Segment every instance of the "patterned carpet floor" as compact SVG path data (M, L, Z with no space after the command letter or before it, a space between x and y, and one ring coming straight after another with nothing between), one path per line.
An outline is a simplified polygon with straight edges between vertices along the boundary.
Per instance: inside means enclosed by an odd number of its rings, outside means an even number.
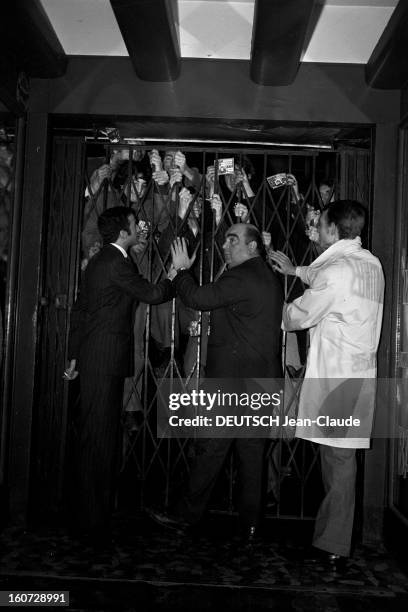
M366 610L370 600L370 610L408 610L408 578L382 546L370 547L358 546L344 573L329 570L324 564L300 562L300 546L284 537L272 539L267 533L250 548L227 530L209 528L188 536L162 530L141 517L116 522L114 533L115 543L112 549L97 551L68 536L63 528L45 528L28 531L18 528L6 528L0 536L0 589L43 587L46 591L54 588L72 591L70 609L83 610L173 610L204 610L234 605L235 610L347 610ZM135 596L139 604L132 608Z

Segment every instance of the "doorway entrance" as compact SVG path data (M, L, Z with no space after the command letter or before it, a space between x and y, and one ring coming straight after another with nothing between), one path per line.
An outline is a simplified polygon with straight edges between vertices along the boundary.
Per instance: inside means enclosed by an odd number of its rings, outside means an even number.
M305 233L310 211L320 211L327 197L355 198L371 206L372 160L370 148L353 145L297 147L179 141L164 143L160 141L119 143L76 137L54 136L50 175L47 233L43 254L43 291L38 374L38 401L34 468L35 498L31 500L36 513L46 509L58 514L63 505L70 462L70 442L75 434L75 407L78 400L76 384L64 384L61 375L65 367L70 310L78 290L81 275L89 260L100 247L96 226L97 215L114 204L132 207L148 238L148 245L136 262L142 274L154 283L166 277L170 261L170 241L188 230L194 239L197 283L215 281L225 268L221 242L224 229L234 222L248 220L269 235L272 247L286 252L296 265L308 265L316 255L314 244ZM211 322L207 312L185 312L177 300L163 307L140 305L135 315L135 376L127 380L123 405L123 448L118 507L142 508L152 503L169 504L187 470L194 444L185 439L158 439L156 435L156 401L162 379L196 380L205 373L205 349ZM266 457L268 515L280 518L308 519L314 517L321 495L317 447L301 440L288 439L283 431L279 438L270 441ZM282 336L282 371L291 386L295 398L301 384L307 351L307 332ZM233 514L235 507L233 492L235 469L232 455L219 481L213 503L213 510ZM291 301L305 290L299 280L281 278L286 300ZM153 178L152 150L157 152L163 170L167 169L167 183ZM218 194L221 204L218 219L208 202L210 192ZM362 241L369 248L369 227ZM293 401L288 410L297 411Z

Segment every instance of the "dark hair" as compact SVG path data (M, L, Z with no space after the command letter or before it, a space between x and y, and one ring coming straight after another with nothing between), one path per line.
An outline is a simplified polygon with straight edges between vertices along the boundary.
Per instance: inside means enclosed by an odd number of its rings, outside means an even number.
M255 241L256 242L258 254L262 257L262 259L266 260L266 251L265 246L263 242L262 237L258 229L254 225L250 224L246 224L245 227L246 231L245 232L245 240L246 244L251 243L249 242Z
M129 217L135 215L134 211L130 208L123 206L117 206L106 210L98 217L98 229L104 244L113 243L118 239L121 230L125 230L129 234L130 232Z
M323 211L327 211L327 219L329 224L334 223L337 228L339 236L339 239L353 239L358 236L360 236L366 222L367 212L364 206L359 202L352 200L337 200L324 207Z
M184 185L184 186L190 193L193 197L202 195L201 194L201 191L197 190L193 185Z
M119 165L112 183L114 188L119 191L131 175L141 173L146 181L149 181L151 177L151 168L149 163L144 160L139 161L131 160L129 163L129 160L123 160ZM129 166L131 167L130 174L129 173Z
M243 155L238 158L239 159L238 164L237 162L238 167L242 168L248 176L249 174L253 178L255 174L255 170L254 166L252 162L247 155Z
M319 187L322 185L326 185L333 190L334 190L335 184L335 182L333 178L323 177L318 181L318 185Z

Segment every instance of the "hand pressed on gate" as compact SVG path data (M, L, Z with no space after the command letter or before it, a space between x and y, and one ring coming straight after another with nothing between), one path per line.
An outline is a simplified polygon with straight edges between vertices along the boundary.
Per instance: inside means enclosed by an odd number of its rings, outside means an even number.
M195 261L196 253L190 258L188 254L187 244L184 238L177 238L173 243L171 247L171 252L172 256L173 266L176 271L183 269L189 269Z
M287 255L280 251L268 251L268 259L276 263L272 266L274 270L286 275L296 275L296 266L294 266Z

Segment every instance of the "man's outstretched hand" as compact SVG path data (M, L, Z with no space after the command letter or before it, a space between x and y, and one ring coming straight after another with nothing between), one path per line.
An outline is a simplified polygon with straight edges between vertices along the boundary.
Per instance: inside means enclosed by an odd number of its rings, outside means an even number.
M274 261L273 269L283 274L288 275L295 275L296 271L296 267L292 264L288 256L283 253L284 252L278 251L268 251L268 257L273 263Z
M171 248L172 260L172 264L175 270L178 271L183 268L185 269L189 269L193 263L195 259L196 254L194 253L191 259L188 254L187 246L186 242L184 238L176 238L173 242Z

